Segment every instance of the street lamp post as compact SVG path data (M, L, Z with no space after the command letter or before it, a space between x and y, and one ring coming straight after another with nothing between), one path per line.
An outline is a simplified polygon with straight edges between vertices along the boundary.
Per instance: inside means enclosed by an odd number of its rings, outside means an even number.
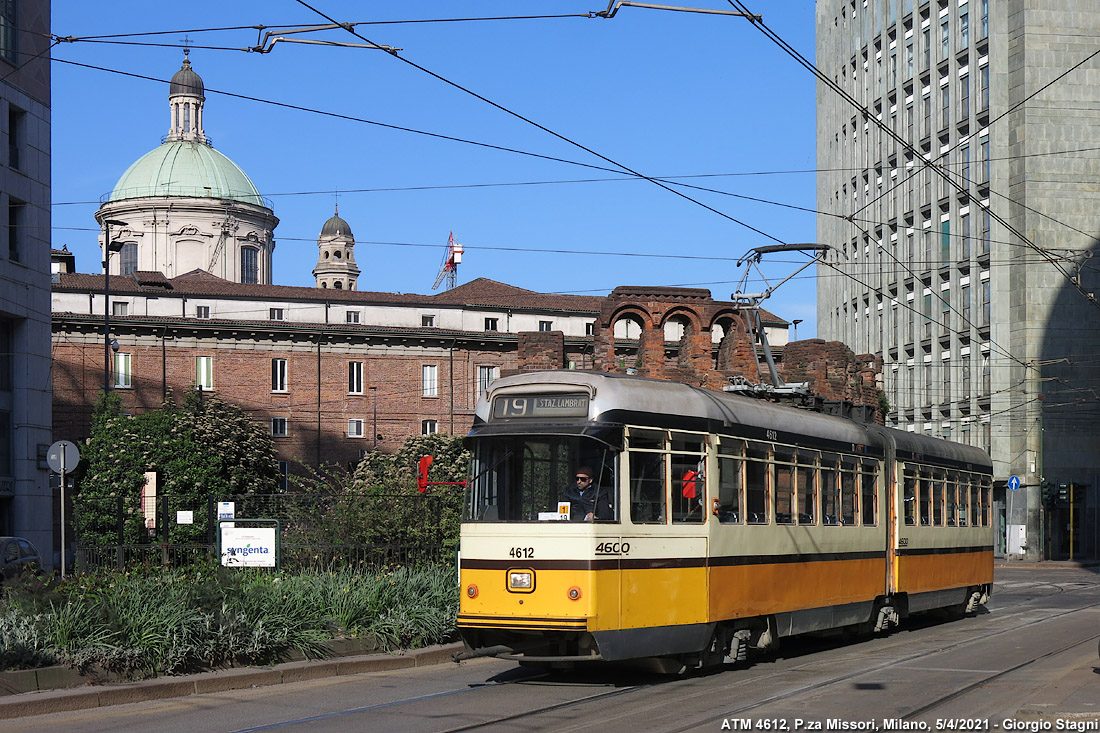
M103 389L105 394L110 390L111 356L110 315L109 259L111 253L120 251L123 243L111 241L110 230L111 226L120 227L129 226L126 222L109 219L103 221L104 229L104 253L103 257L104 285L104 379Z

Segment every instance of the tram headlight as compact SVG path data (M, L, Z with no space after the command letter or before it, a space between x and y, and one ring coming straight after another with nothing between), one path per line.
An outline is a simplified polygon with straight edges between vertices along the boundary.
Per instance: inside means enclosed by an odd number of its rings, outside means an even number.
M575 601L580 599L582 595L581 589L577 586L573 586L568 590L567 595L569 599Z
M532 571L526 570L514 570L509 572L508 577L508 586L510 590L517 591L529 591L534 589L534 576Z

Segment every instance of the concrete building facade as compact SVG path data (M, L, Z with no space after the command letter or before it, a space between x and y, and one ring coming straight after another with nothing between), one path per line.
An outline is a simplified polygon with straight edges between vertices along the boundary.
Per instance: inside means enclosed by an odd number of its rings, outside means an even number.
M9 2L0 4L0 158L0 221L6 230L6 245L0 246L0 535L21 535L31 540L50 563L52 502L46 456L51 440L50 323L51 216L50 105L49 2Z
M817 4L817 65L855 104L824 84L818 86L818 241L835 247L819 270L818 310L819 334L883 359L883 388L891 405L886 424L986 448L993 458L1000 491L998 552L1028 561L1069 554L1069 505L1042 506L1044 484L1075 483L1089 487L1078 494L1073 530L1076 556L1097 556L1097 486L1100 482L1100 432L1095 428L1100 384L1100 277L1092 259L1100 230L1100 70L1091 60L1100 30L1100 5L1082 0L1033 3L1022 0L820 0Z

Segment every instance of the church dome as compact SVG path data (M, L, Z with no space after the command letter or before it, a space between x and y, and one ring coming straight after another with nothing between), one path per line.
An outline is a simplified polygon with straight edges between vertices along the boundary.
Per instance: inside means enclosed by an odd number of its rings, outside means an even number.
M321 237L327 237L343 236L354 240L349 224L337 214L335 214L325 222L321 231Z
M189 59L185 58L180 69L173 76L170 83L170 89L169 96L182 95L188 95L200 97L204 97L204 85L200 76L195 72L192 69Z
M108 198L111 202L135 198L172 196L226 199L269 208L248 176L230 159L210 146L201 142L176 140L161 145L135 161L120 178Z

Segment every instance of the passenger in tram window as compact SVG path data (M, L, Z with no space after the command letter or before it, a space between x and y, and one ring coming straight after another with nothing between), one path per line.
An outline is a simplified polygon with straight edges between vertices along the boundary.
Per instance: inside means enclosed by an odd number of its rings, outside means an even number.
M704 521L706 516L704 510L706 495L704 476L700 470L701 466L696 464L687 468L679 480L680 487L679 496L673 496L674 506L673 521L681 523L700 523Z
M562 494L562 500L570 502L570 521L592 521L596 519L606 520L614 518L614 511L606 492L601 489L595 479L596 475L592 468L586 465L580 465L575 472L573 482L565 488Z

